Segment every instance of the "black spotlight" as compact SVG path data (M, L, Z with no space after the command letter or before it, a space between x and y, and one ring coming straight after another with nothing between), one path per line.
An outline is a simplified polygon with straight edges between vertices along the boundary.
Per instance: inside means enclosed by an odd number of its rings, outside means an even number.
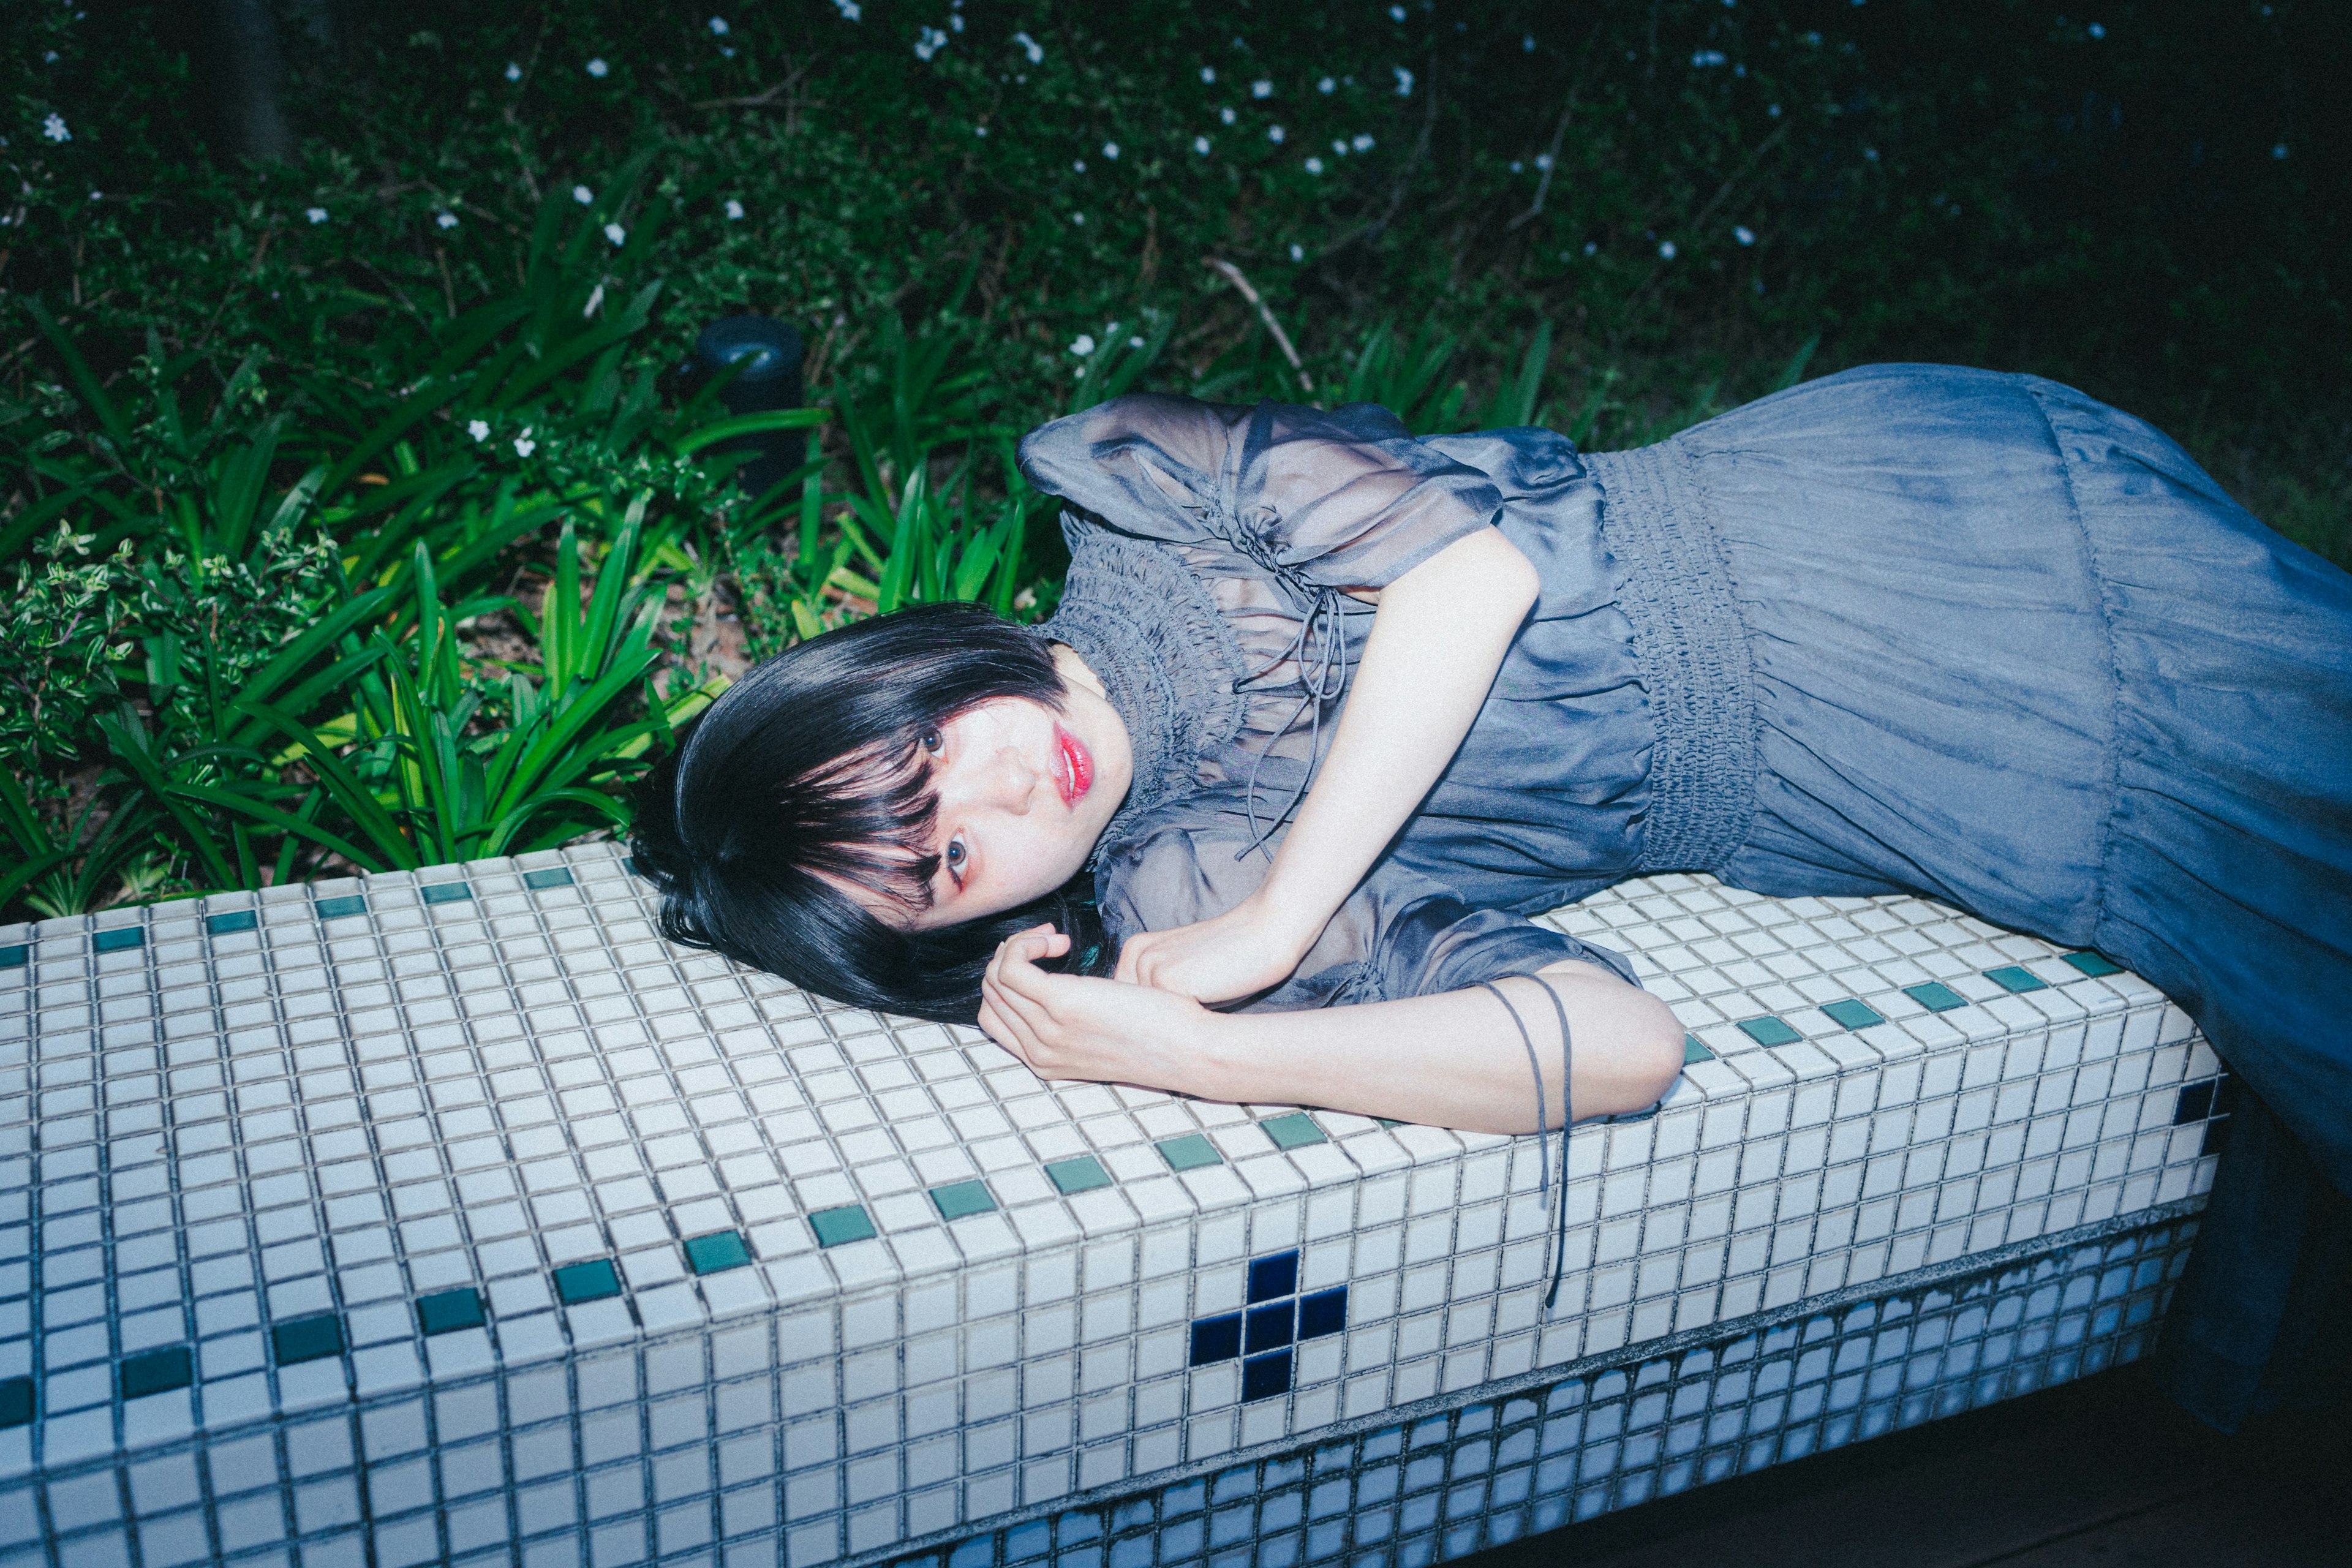
M732 366L740 369L720 390L720 399L730 416L800 407L803 397L803 342L798 331L772 318L747 314L729 317L709 325L698 334L691 358L678 371L688 391ZM737 470L740 487L748 496L759 496L800 465L804 448L804 433L798 431L772 431L741 437L720 449L757 451L758 457Z

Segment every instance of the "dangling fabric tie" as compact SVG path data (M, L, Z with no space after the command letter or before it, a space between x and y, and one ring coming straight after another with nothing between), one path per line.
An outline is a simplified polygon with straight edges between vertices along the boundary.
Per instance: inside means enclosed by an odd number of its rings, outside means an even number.
M1547 1245L1551 1278L1544 1303L1547 1312L1553 1307L1564 1272L1568 1183L1569 1132L1573 1123L1571 1091L1572 1061L1569 1026L1564 1007L1551 986L1533 975L1553 1005L1560 1026L1562 1049L1563 1119L1560 1131L1557 1213ZM1492 981L1477 982L1503 1003L1520 1036L1535 1079L1538 1113L1539 1207L1550 1208L1551 1175L1543 1141L1549 1136L1548 1102L1542 1069L1529 1033L1515 1006Z

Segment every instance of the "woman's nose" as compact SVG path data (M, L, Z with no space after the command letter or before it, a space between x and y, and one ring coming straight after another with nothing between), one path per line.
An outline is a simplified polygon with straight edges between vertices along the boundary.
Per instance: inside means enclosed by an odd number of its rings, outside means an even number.
M1015 815L1024 815L1035 796L1040 779L1037 770L1014 748L1007 745L988 757L974 783L973 795L982 803Z

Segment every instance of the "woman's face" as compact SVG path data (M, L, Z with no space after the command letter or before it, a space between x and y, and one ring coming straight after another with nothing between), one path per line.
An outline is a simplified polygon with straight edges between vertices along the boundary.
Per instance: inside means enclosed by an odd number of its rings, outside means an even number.
M1052 648L1068 692L1061 715L1030 699L1003 697L968 710L924 742L932 755L930 783L939 798L929 848L941 860L931 884L932 904L910 917L901 909L876 912L905 930L938 929L1015 908L1058 888L1078 872L1126 795L1132 776L1133 754L1123 722L1083 663L1063 645Z

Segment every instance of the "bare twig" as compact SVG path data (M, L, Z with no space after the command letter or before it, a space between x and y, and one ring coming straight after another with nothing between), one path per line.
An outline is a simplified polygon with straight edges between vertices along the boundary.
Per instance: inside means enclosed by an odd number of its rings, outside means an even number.
M764 108L772 104L781 97L787 97L795 91L806 74L807 68L803 66L789 70L786 75L756 94L697 101L689 104L689 108L704 110L745 108Z
M1507 232L1515 231L1541 214L1559 163L1559 153L1573 115L1584 77L1585 68L1601 29L1597 22L1580 54L1578 69L1572 80L1560 115L1541 163L1541 174L1538 190L1528 209L1513 219L1507 226Z
M1738 187L1760 161L1792 128L1793 121L1785 120L1777 129L1754 149L1736 172L1724 182L1716 193L1686 226L1685 232L1698 233L1708 218ZM1664 274L1666 266L1662 260L1654 262L1649 274L1625 301L1626 310L1641 301Z
M1377 236L1392 221L1405 201L1412 176L1430 147L1437 105L1436 64L1433 58L1424 66L1424 115L1416 142L1396 178L1387 207L1379 217L1365 222L1325 248L1318 260L1318 265L1350 244Z
M1311 378L1304 370L1301 359L1284 330L1264 300L1238 267L1228 261L1211 258L1203 258L1204 264L1228 279L1255 310L1299 380L1302 388L1311 394L1314 386Z

